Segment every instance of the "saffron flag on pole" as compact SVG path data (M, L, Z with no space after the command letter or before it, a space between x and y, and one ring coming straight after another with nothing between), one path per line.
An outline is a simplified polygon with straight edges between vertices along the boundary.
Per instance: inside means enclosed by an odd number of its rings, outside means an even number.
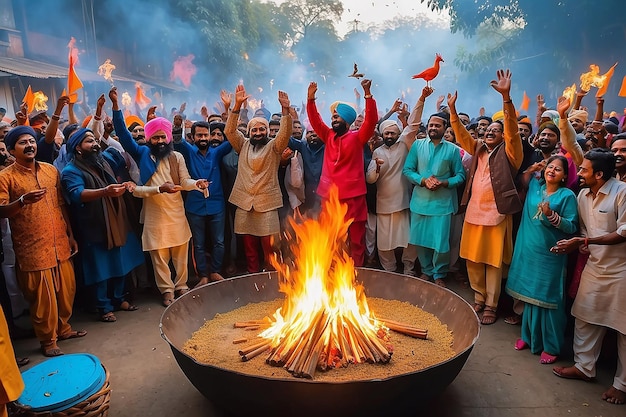
M135 85L136 89L135 102L141 109L143 109L148 106L151 102L151 99L146 96L143 90L141 83L137 82Z
M34 109L34 95L32 91L30 84L27 89L24 97L22 101L22 102L27 104L28 108L27 113L27 117Z
M69 50L68 57L69 64L67 92L70 98L70 103L75 103L78 98L76 91L83 88L83 84L77 75L75 71L75 66L78 62L78 55L79 53L78 48L75 47L75 39L72 37L68 45Z
M617 63L616 62L602 77L604 78L604 82L602 86L598 90L596 94L596 97L600 97L604 95L608 89L609 84L613 75L615 67L616 67Z
M530 99L527 94L525 90L523 93L523 97L522 102L520 108L521 110L528 111L530 103Z

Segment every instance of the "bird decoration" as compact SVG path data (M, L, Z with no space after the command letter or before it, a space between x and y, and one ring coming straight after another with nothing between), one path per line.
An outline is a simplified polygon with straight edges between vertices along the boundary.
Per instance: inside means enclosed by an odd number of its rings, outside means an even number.
M358 79L364 77L364 74L358 72L358 68L357 63L354 63L354 69L352 74L347 77L353 77Z
M440 62L444 62L444 61L440 54L437 52L433 67L431 67L426 69L418 74L413 75L412 78L413 79L421 78L425 80L427 84L427 87L430 87L430 81L437 77L440 67Z

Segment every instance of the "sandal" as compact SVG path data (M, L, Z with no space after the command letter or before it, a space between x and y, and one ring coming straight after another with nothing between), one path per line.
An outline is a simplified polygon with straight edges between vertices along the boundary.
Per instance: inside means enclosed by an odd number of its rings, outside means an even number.
M473 308L476 313L478 313L482 312L485 308L485 304L475 302L473 305Z
M125 311L137 311L138 309L138 307L137 306L132 304L127 301L124 301L119 305L118 310Z
M16 357L16 362L19 368L20 367L27 365L30 361L31 360L27 357Z
M447 288L447 286L443 278L437 278L439 279L435 279L435 284L440 287L445 288Z
M544 351L543 351L540 356L540 363L543 364L552 364L557 361L558 357L559 356L552 355Z
M518 338L514 346L515 350L521 351L522 350L529 348L529 346L525 341L520 338L519 340Z
M163 306L167 307L172 304L174 300L174 296L172 292L167 292L162 294L162 302Z
M183 288L185 289L180 289L175 291L176 298L177 298L189 292L189 289L187 288Z
M62 340L61 341L70 339L79 338L83 337L87 335L87 331L85 330L79 330L77 331L72 331L63 335L58 335L58 340Z
M54 357L63 355L63 353L60 349L56 344L57 343L53 342L49 344L42 344L41 347L41 352L44 356L49 357Z
M506 317L504 320L505 323L511 325L520 325L522 320L522 319L521 315L515 314L514 315Z
M490 325L494 324L497 320L496 308L491 307L489 306L485 306L483 312L483 314L481 320L481 324L486 325Z
M109 312L104 314L100 317L100 321L109 323L116 322L116 317L113 312Z

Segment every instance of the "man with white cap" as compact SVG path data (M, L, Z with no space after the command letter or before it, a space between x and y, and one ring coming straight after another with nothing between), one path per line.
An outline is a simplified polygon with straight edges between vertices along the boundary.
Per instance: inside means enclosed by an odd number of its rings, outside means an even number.
M325 124L320 115L315 103L317 88L317 83L313 82L309 84L307 95L307 115L313 129L318 135L321 141L325 143L325 151L321 177L317 192L322 199L329 199L331 185L337 185L340 201L349 207L345 219L354 219L349 228L350 255L356 266L363 266L365 258L365 225L367 217L366 188L364 165L364 149L369 139L373 136L378 118L376 103L370 91L371 85L371 80L365 79L360 82L363 88L366 106L365 117L361 126L358 130L350 130L350 127L357 117L356 109L345 103L335 103L331 106L332 120L331 127Z
M404 274L409 275L414 275L414 269L417 252L416 246L409 243L410 217L411 183L402 173L409 150L415 141L421 118L425 99L434 91L429 87L425 87L409 117L407 126L402 132L397 122L390 120L386 120L380 123L379 130L383 138L383 145L373 151L372 158L367 170L366 179L368 183L376 183L377 188L376 199L376 220L377 246L380 263L385 270L395 272L397 268L397 263L395 253L395 248L403 248L402 259Z

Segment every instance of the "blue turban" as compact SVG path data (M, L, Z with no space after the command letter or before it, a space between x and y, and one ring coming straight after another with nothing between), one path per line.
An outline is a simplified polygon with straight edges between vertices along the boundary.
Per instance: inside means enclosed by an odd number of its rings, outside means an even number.
M37 134L32 127L28 126L17 126L10 130L7 134L4 139L5 144L8 150L14 149L16 143L19 137L25 134L31 135L35 139L37 138Z
M91 133L93 134L92 130L85 128L80 128L75 131L70 137L67 142L66 151L69 155L73 155L76 151L76 147L80 145L85 138L87 133Z
M343 103L339 103L335 110L344 121L350 125L354 122L357 116L355 109L351 106L347 104Z

